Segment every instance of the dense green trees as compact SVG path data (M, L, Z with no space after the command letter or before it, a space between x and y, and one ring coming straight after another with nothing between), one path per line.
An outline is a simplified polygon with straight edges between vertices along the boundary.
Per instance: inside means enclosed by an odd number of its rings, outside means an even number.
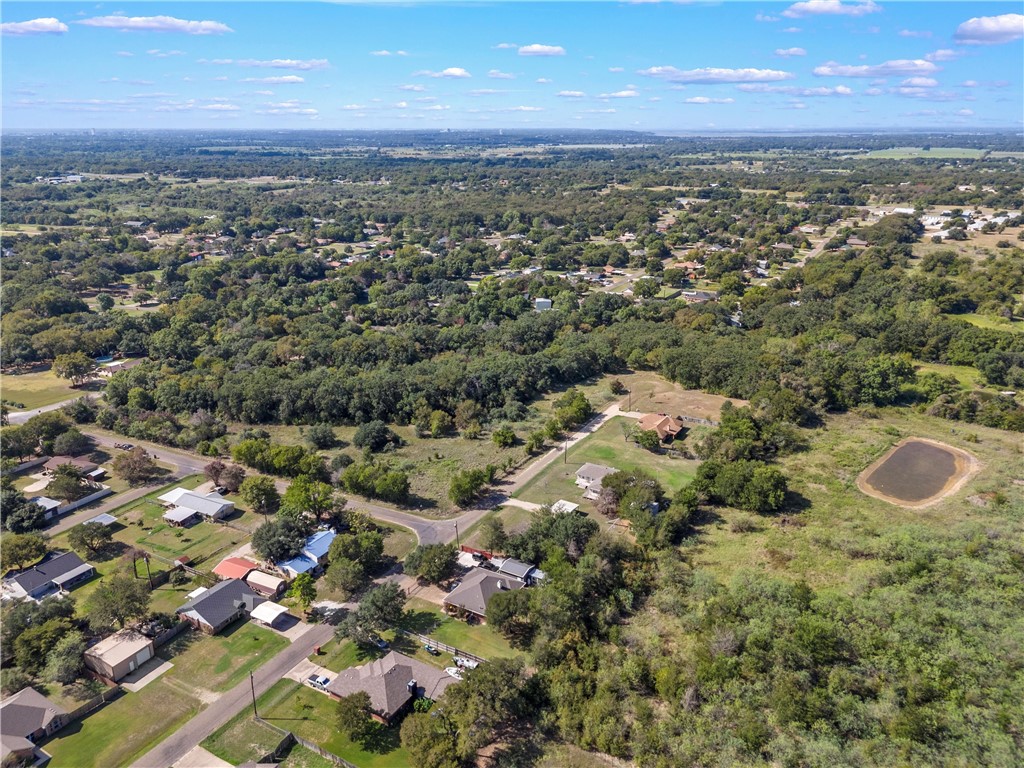
M408 555L405 561L405 571L431 583L438 584L454 576L459 552L453 544L431 544L419 546Z

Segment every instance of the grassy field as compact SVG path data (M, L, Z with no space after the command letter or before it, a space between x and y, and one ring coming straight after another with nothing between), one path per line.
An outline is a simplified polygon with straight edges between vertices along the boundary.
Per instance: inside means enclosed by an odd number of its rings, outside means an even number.
M291 731L362 768L395 768L409 765L409 754L400 746L398 727L383 729L381 738L367 749L338 732L335 726L335 703L328 696L300 683L286 679L278 682L256 702L261 718L280 727Z
M702 527L692 543L694 562L725 582L740 568L760 569L807 581L811 586L847 590L871 578L878 561L858 556L861 547L875 537L900 526L921 525L945 529L969 521L987 528L1024 531L1024 487L1014 483L1023 459L1020 434L942 420L905 410L881 409L877 419L853 412L829 418L826 426L810 433L810 450L783 458L780 465L790 480L790 487L803 510L786 516L753 518L735 510L721 509ZM911 436L932 438L969 452L980 460L983 469L958 492L934 505L916 510L900 508L861 493L854 484L858 474L899 440ZM1001 503L986 503L985 499L1002 499Z
M417 546L417 539L415 533L409 529L395 525L390 525L377 522L378 526L383 529L386 536L384 546L384 555L401 561Z
M1024 333L1024 321L1017 319L1011 321L1004 319L976 313L967 313L955 315L946 315L960 319L978 327L982 328L1020 333Z
M969 389L981 389L985 387L980 372L972 366L960 366L923 362L914 360L915 371L920 375L927 373L934 373L944 376L952 375L965 387Z
M234 765L254 761L268 754L276 748L282 738L276 731L254 720L251 715L250 710L247 708L201 743L203 747L218 757Z
M918 147L897 147L888 149L872 151L858 157L877 159L908 159L923 158L946 159L974 159L979 158L984 154L985 150L969 148L943 147L934 147L928 150Z
M446 644L488 659L495 658L506 658L519 655L498 632L488 626L480 624L469 624L444 615L435 604L418 598L411 598L406 605L409 615L406 623L407 629L430 636Z
M158 679L137 693L128 693L96 710L83 719L60 731L57 736L42 744L43 748L54 757L51 763L55 768L66 766L72 768L107 768L129 764L176 730L203 708L197 699L179 690L168 681Z
M186 631L160 650L159 655L171 661L175 667L168 674L172 677L188 684L217 692L227 691L247 676L249 671L266 662L289 644L288 640L282 636L248 621L239 621L217 635L209 636L193 631Z
M640 469L648 472L661 482L668 493L673 493L689 482L695 474L699 462L652 453L624 439L623 426L627 427L635 421L626 417L614 417L594 433L570 448L566 463L558 459L514 494L517 498L539 504L550 504L562 498L580 504L584 510L593 511L593 503L584 499L575 483L575 472L586 462L609 466L628 471Z
M479 549L483 549L483 530L481 524L483 520L492 517L500 517L507 534L519 533L528 528L532 518L533 512L514 506L508 505L491 510L478 522L466 531L462 533L461 540L464 545Z
M74 398L94 394L102 388L102 384L95 383L87 384L77 388L72 388L69 382L56 376L49 367L45 366L26 373L0 375L0 396L7 400L24 405L24 409L33 409Z

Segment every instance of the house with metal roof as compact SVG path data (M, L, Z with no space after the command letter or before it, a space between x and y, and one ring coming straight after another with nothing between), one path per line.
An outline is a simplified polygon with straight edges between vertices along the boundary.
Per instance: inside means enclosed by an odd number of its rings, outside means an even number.
M456 613L460 611L472 614L482 619L486 618L486 607L491 598L500 592L522 589L526 586L525 582L516 578L501 574L482 568L473 568L463 577L459 586L446 595L443 600L443 606L448 611Z
M264 597L271 599L275 599L283 593L287 582L283 579L277 576L258 570L252 570L245 576L244 581L257 593Z
M370 697L373 719L389 725L402 713L408 709L416 698L437 699L449 685L456 684L458 680L442 670L413 658L392 651L382 658L341 672L327 685L326 691L333 697L338 699L364 690Z
M576 485L584 490L584 497L590 499L596 499L602 488L602 484L603 478L619 471L614 468L602 465L593 464L588 462L582 465L576 472Z
M532 564L524 562L514 558L491 558L490 563L491 567L495 568L499 574L508 576L523 581L526 585L531 585L536 581L541 580L547 576L536 566Z
M164 514L164 518L179 525L189 519L192 515L186 515L184 511L191 511L192 514L212 519L220 519L231 513L234 508L234 502L229 501L217 493L200 494L178 487L158 497L160 501L171 508L169 513ZM172 518L171 513L175 514L178 518Z
M13 764L32 757L35 749L35 742L57 731L67 723L68 712L52 702L33 688L27 687L0 703L0 762L4 765Z
M316 573L325 560L336 534L332 528L316 532L307 538L300 553L289 560L279 561L274 564L280 571L286 574L289 578L293 578L303 573Z
M3 591L15 599L29 598L37 600L51 593L68 591L78 584L92 577L95 573L95 568L90 564L86 563L74 552L51 553L38 564L9 575L3 580Z
M237 579L244 580L248 573L257 568L257 564L244 558L236 557L229 557L224 559L213 569L213 573L224 579Z
M266 600L254 592L245 582L234 578L221 582L197 595L175 611L177 614L196 628L207 634L215 634L233 622L250 614L253 609Z

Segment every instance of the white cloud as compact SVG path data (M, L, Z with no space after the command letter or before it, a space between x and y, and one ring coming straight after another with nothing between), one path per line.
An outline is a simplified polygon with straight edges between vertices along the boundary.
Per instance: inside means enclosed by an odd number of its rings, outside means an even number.
M260 78L244 78L239 82L248 82L266 84L290 84L305 83L304 77L293 75L275 76Z
M221 22L209 20L199 21L185 20L167 16L132 17L113 15L86 19L76 23L88 26L126 31L142 31L177 32L195 35L206 35L221 34L234 31L229 27Z
M732 83L777 81L795 78L793 73L778 70L747 68L737 69L708 67L690 70L680 70L673 66L656 66L637 72L642 75L664 79L671 82L694 83Z
M253 59L242 59L235 62L239 66L255 68L269 68L302 71L324 70L330 66L328 59L312 59L308 60L282 59L261 60ZM230 60L215 60L214 63L230 63Z
M178 50L163 51L159 49L150 49L145 52L151 56L158 58L165 58L184 55L184 51Z
M915 30L903 29L898 32L899 36L907 38L931 38L933 33L929 30Z
M734 103L734 99L730 98L715 98L703 96L696 96L685 99L683 103L692 104L729 104Z
M236 105L227 103L213 103L211 104L202 105L197 108L204 110L213 111L238 111L242 108Z
M585 92L568 90L563 90L556 94L557 97L568 98L582 98L586 96Z
M42 18L21 22L8 22L0 24L0 34L7 36L29 36L51 34L62 34L68 32L68 26L57 19L52 18Z
M440 71L421 70L414 73L414 76L425 76L435 78L446 78L461 79L470 78L471 74L463 68L459 67L450 67Z
M911 77L902 81L901 85L904 86L928 88L938 86L938 81L932 78L926 77Z
M517 44L513 43L503 42L492 47L495 49L502 50L511 49L515 49L519 47Z
M494 79L504 79L508 80L515 79L515 75L510 73L506 73L496 69L491 69L488 73L488 77Z
M534 43L529 45L523 46L518 49L518 55L523 56L563 56L567 53L564 48L560 46L547 45Z
M759 93L774 93L805 97L849 96L853 94L853 90L846 86L804 88L806 87L772 85L756 83L737 85L737 89L744 92Z
M803 29L799 27L792 26L784 29L783 28L783 32L788 33L800 33Z
M924 55L925 60L935 62L946 62L955 60L960 57L960 53L954 50L948 49L940 49Z
M396 103L393 105L395 108L401 109L405 109L408 107L408 103L405 101L401 101Z
M624 67L610 67L609 66L608 71L612 73L619 73L624 71Z
M366 109L366 105L354 104L349 104L341 107L342 110L351 111L356 111Z
M274 95L274 91L270 90L257 90L253 92L257 95L261 95L268 96Z
M789 103L785 108L789 109L800 110L806 109L808 107L804 102L794 101Z
M799 47L793 47L785 49L775 49L775 55L781 57L806 56L806 50Z
M426 91L426 87L422 85L418 84L406 84L398 86L398 90L404 91L415 92L422 92Z
M537 78L535 82L539 84L549 84L553 82L550 78L546 78L542 77L541 78Z
M888 93L898 96L908 98L921 99L931 101L944 102L962 100L963 96L947 91L938 91L930 87L901 85L901 86L888 89Z
M758 22L775 22L781 19L777 16L766 15L761 13L757 13L754 18Z
M407 56L408 54L405 50L400 50L392 51L384 49L380 50L371 51L369 55L376 56L381 56L385 57L390 56Z
M585 110L585 114L614 114L618 111L612 107L608 109L593 109Z
M599 98L605 99L612 98L630 98L637 97L640 93L635 90L630 89L609 93L604 93L599 95Z
M960 84L961 87L972 88L976 87L980 84L974 80L966 80Z
M954 113L958 116L972 116L975 114L973 110L965 108L958 110Z
M981 45L1000 44L1010 42L1024 37L1024 14L1003 14L998 16L988 17L975 17L959 25L955 33L955 38L960 44Z
M495 89L476 89L468 91L468 95L476 97L477 96L481 96L496 95L501 94L506 92L506 91Z
M426 112L427 111L438 111L449 110L451 107L448 105L435 104L424 108Z
M874 65L843 65L831 61L814 69L814 74L820 76L857 77L882 77L898 75L927 75L939 70L934 63L921 59L914 60L893 60Z
M839 0L807 0L803 2L797 2L784 11L781 15L791 18L799 18L822 15L841 15L857 17L881 11L883 9L871 0L855 3L844 3Z
M544 111L542 107L532 106L521 106L512 107L499 109L494 111L509 112L537 112Z
M135 54L131 52L127 51L118 51L117 50L116 55L120 57L134 57Z

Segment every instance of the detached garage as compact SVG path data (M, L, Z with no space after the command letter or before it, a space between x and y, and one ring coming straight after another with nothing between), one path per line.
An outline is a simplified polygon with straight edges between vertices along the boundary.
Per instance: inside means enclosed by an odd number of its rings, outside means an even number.
M250 614L250 618L258 623L266 626L272 628L288 614L288 609L284 606L268 601L262 603L252 610Z
M152 640L133 630L123 630L104 639L91 648L85 651L84 658L85 666L103 677L116 683L154 657L154 645Z

